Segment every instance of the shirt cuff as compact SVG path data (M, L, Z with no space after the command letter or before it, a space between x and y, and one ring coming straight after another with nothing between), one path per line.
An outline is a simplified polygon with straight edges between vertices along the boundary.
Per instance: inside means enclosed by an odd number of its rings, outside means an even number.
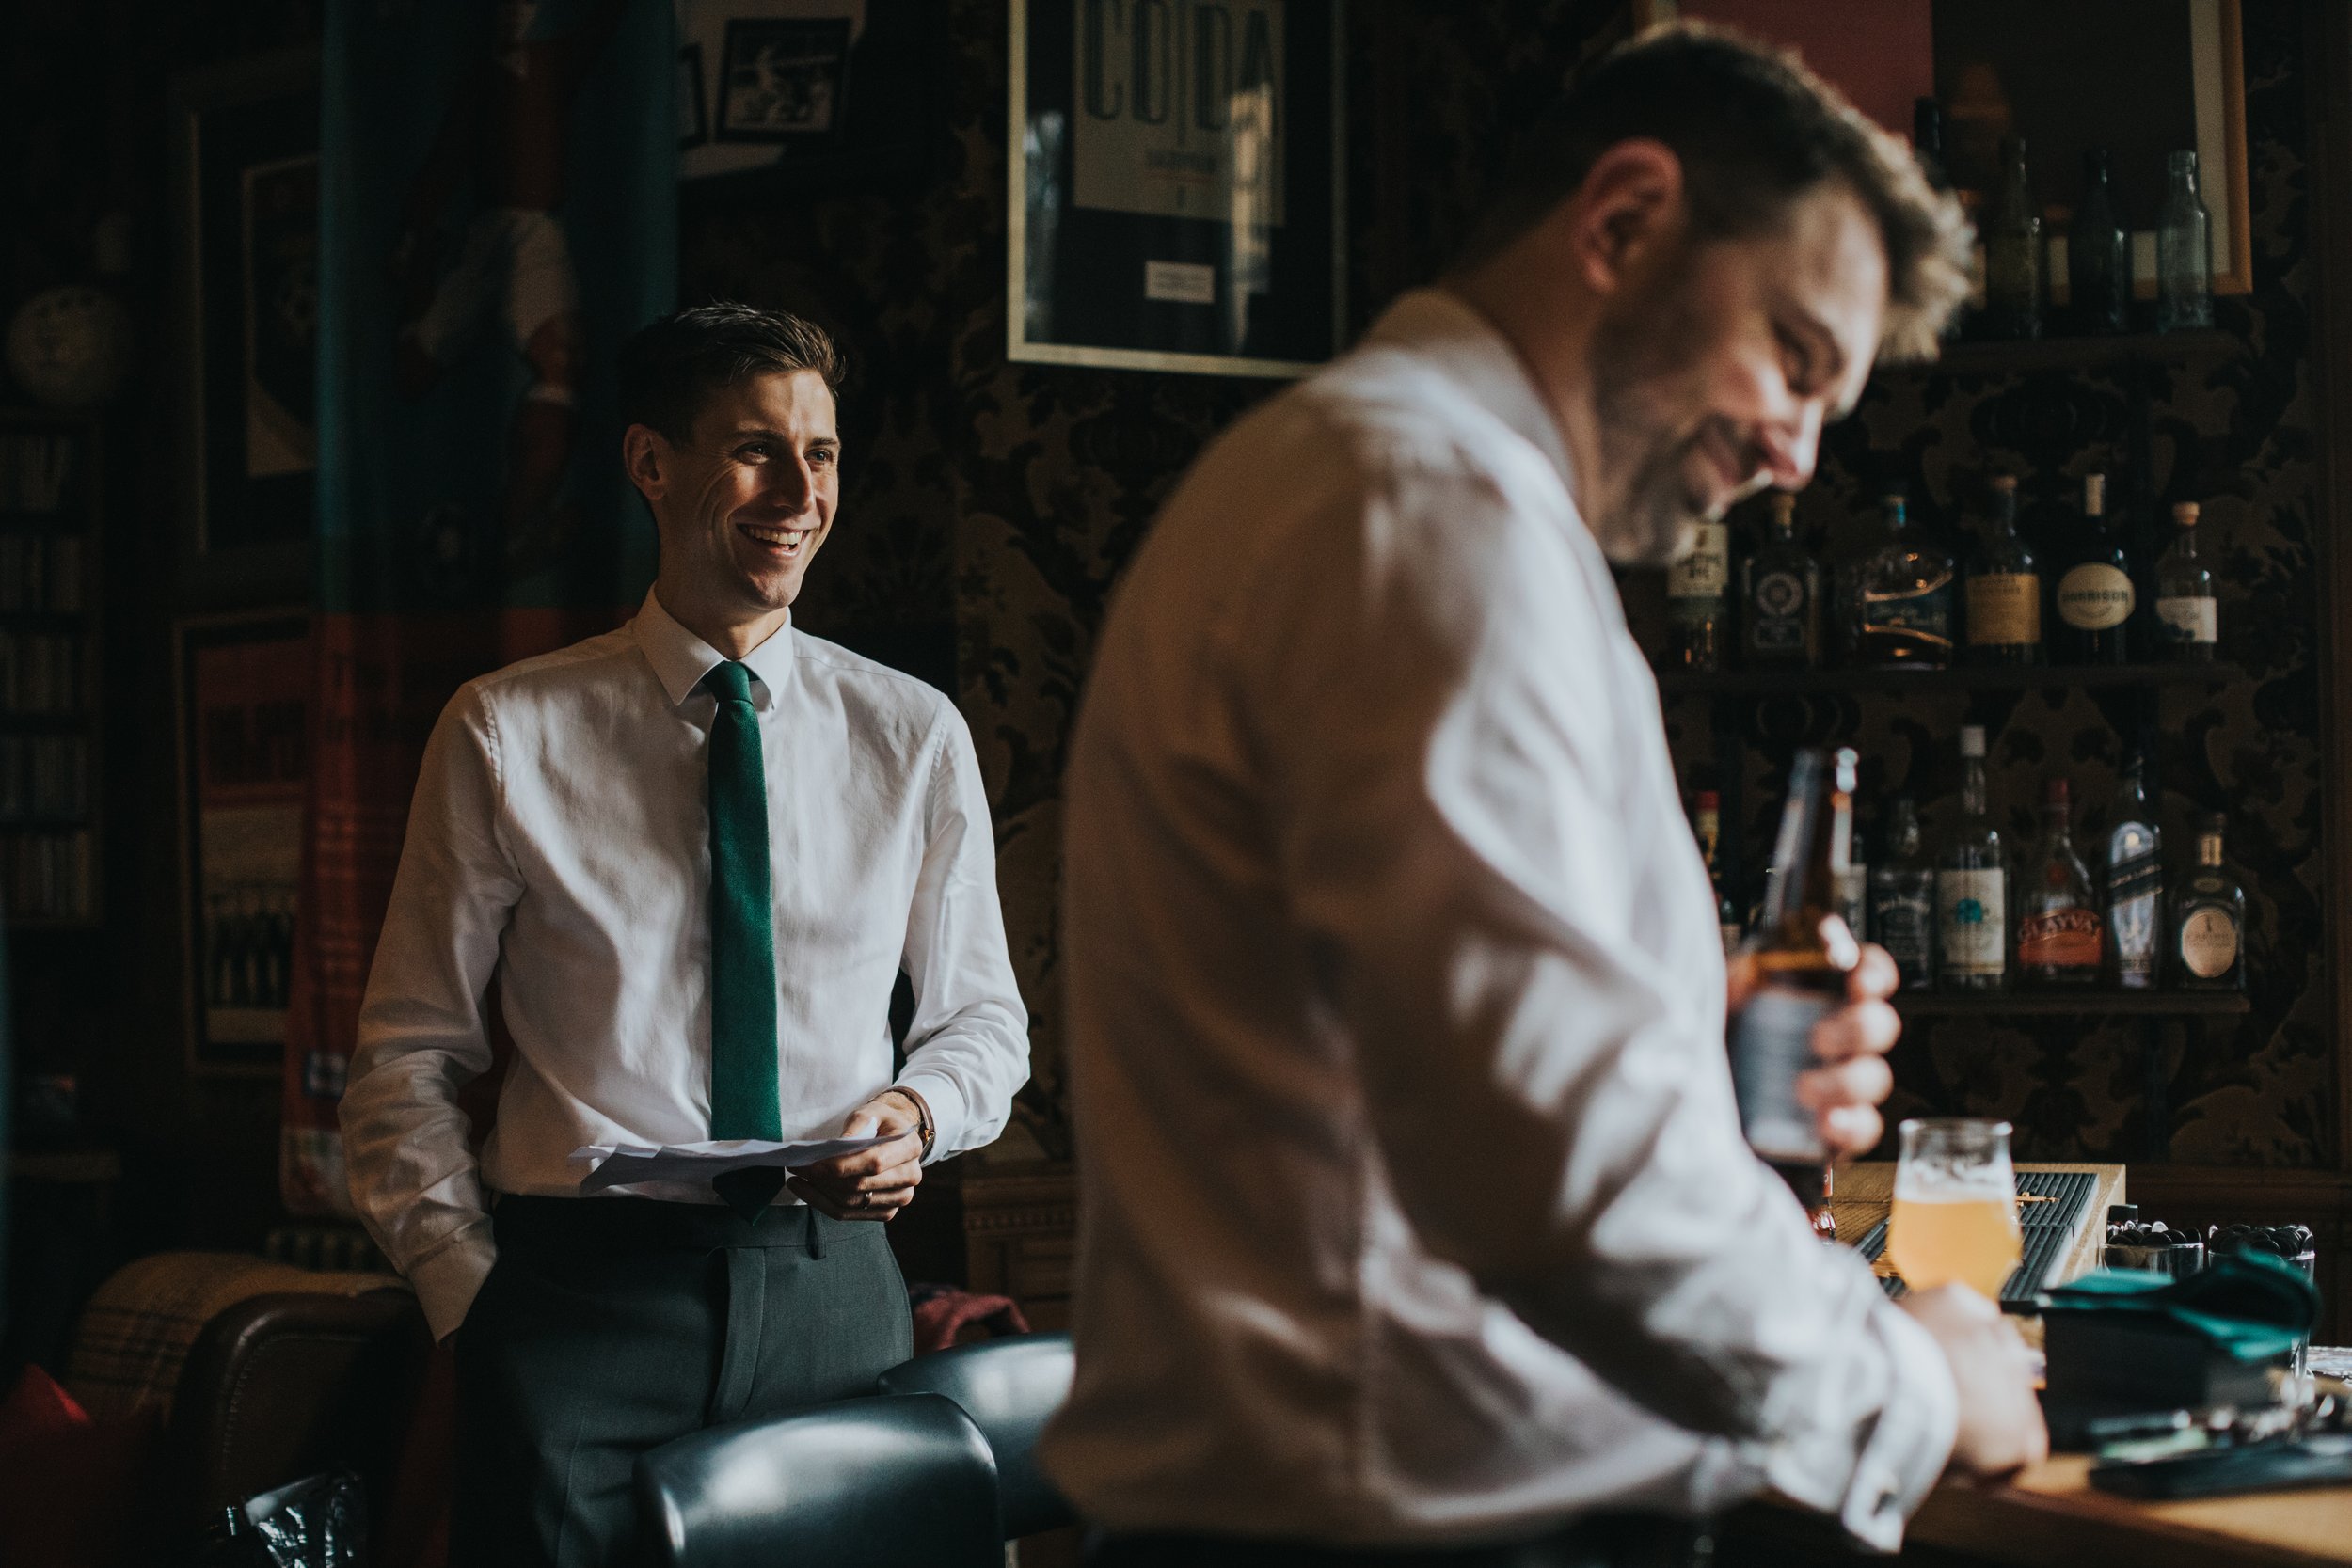
M1848 1490L1837 1510L1842 1526L1858 1544L1889 1554L1900 1548L1905 1523L1940 1479L1957 1437L1958 1394L1947 1359L1930 1334L1889 1302L1874 1310L1872 1324L1885 1352L1890 1370L1885 1401L1870 1424Z
M935 1140L926 1163L933 1163L962 1151L969 1118L965 1101L953 1080L936 1073L911 1069L901 1073L896 1083L921 1095L931 1113Z
M437 1342L447 1339L461 1323L496 1260L496 1245L486 1218L459 1232L454 1238L405 1271Z

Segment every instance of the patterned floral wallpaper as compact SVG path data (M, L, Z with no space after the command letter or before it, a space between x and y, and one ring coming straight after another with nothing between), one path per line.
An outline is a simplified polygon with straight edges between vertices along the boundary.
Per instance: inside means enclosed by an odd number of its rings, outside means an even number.
M1006 22L1001 0L951 0L931 67L938 89L924 166L847 190L690 195L683 234L685 297L735 296L805 310L841 332L862 372L843 407L850 453L841 525L811 580L802 623L952 685L974 731L997 812L1002 891L1016 965L1035 1018L1036 1074L1001 1156L1065 1152L1057 936L1060 777L1067 736L1107 594L1172 483L1207 439L1270 388L1219 378L1008 364L1004 353ZM2228 567L2224 655L2248 670L2245 685L2167 695L2158 713L2167 831L2185 841L2192 809L2225 804L2233 814L2233 851L2255 886L2252 1019L2160 1030L2165 1125L2149 1128L2142 1031L2061 1022L1944 1022L1915 1030L1899 1061L1900 1108L1995 1110L2017 1121L2024 1153L2137 1158L2155 1141L2180 1160L2313 1165L2334 1161L2326 988L2317 970L2319 774L2310 535L2315 482L2308 403L2305 135L2296 9L2285 0L2247 0L2246 24L2257 292L2218 310L2242 350L2148 372L2138 396L2123 373L1890 378L1835 436L1800 520L1835 548L1854 537L1867 497L1898 476L1941 518L1992 464L2015 466L2033 502L2055 507L2090 467L2144 473L2155 498L2200 498ZM1349 71L1355 318L1436 271L1472 215L1512 139L1574 66L1625 34L1624 7L1607 0L1382 0L1355 6ZM2110 793L2118 744L2106 712L2137 724L2137 711L2063 691L2012 700L1999 712L1993 787L2022 832L2044 771L2062 767L2092 802ZM1740 715L1782 742L1806 725L1843 724L1870 759L1870 783L1915 790L1947 816L1958 698L1853 703L1835 713ZM1679 748L1695 768L1711 752L1707 708L1687 701L1671 710ZM1758 822L1769 782L1768 746L1747 758ZM1654 584L1631 583L1636 612L1654 600Z

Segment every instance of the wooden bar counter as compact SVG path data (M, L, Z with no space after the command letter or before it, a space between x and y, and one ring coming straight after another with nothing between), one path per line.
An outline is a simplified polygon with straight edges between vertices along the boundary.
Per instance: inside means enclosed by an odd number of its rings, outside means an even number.
M2008 1482L1983 1487L1947 1481L1928 1499L1911 1524L1902 1560L1941 1564L1985 1564L2011 1568L2311 1568L2352 1564L2352 1486L2165 1503L2133 1501L2095 1491L2087 1483L2088 1456L2058 1455ZM1844 1547L1827 1521L1774 1504L1741 1509L1725 1521L1718 1553L1723 1568L1783 1568L1870 1560ZM1892 1164L1865 1163L1838 1172L1833 1204L1841 1237L1857 1238L1883 1215L1891 1196ZM2126 1199L2122 1166L2021 1166L2020 1169L2092 1170L2100 1179L2076 1239L2051 1277L2059 1282L2098 1267L2106 1208Z

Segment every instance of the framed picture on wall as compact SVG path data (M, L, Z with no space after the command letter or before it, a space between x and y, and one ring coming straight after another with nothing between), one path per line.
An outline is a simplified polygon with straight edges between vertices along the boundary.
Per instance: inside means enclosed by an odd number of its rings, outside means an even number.
M1012 360L1274 377L1300 376L1332 357L1343 344L1344 303L1343 0L1165 0L1112 7L1095 0L1011 0L1007 352Z
M175 626L175 689L177 694L188 1053L192 1069L200 1073L273 1077L279 1071L285 1040L314 674L310 620L305 612L286 610L183 620Z
M177 239L186 548L204 578L246 583L273 594L300 585L306 576L314 517L319 227L319 63L314 50L296 50L213 67L175 79L169 99Z
M678 79L682 187L691 198L760 194L781 188L871 187L921 171L938 124L940 58L948 42L931 0L689 0L678 8L681 51Z
M2025 135L2036 194L2047 205L2068 210L2079 196L2084 151L2106 148L2125 227L2148 236L2140 245L2150 254L2170 151L2195 150L2212 236L2212 286L2215 293L2244 293L2252 286L2241 0L2074 0L2057 7L2036 0L1637 0L1637 18L1643 24L1677 16L1724 24L1791 48L1888 130L1908 134L1912 99L1931 94L1944 106L1947 172L1963 192L1993 190L2002 137Z

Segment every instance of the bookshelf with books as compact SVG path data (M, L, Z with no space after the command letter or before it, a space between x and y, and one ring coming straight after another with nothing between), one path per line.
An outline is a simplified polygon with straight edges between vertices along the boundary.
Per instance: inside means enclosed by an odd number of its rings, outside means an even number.
M99 553L103 516L99 422L91 416L0 407L0 905L9 928L87 928L100 922Z

